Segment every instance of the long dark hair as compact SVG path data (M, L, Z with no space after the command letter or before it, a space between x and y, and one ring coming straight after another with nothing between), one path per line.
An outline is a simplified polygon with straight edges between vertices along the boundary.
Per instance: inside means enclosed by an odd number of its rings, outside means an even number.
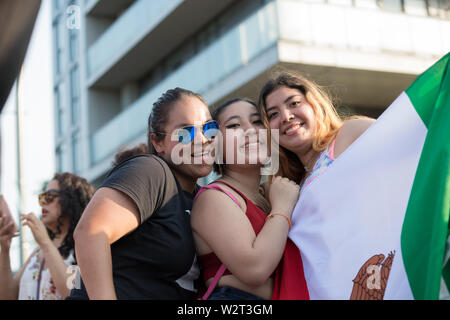
M54 239L56 235L61 234L62 219L69 216L69 226L67 234L58 249L62 257L67 258L73 249L74 252L74 242L73 233L78 222L79 221L84 210L94 193L94 187L85 179L70 173L56 173L52 179L58 181L59 187L59 194L58 201L61 208L61 214L57 220L57 231L53 232L47 228L50 238Z
M150 153L156 155L157 153L151 141L151 135L154 134L155 140L160 141L164 138L164 135L160 133L163 132L169 120L170 111L174 104L180 100L184 97L196 97L207 106L206 101L200 95L189 90L177 87L173 89L167 90L153 105L153 107L148 119L147 142Z

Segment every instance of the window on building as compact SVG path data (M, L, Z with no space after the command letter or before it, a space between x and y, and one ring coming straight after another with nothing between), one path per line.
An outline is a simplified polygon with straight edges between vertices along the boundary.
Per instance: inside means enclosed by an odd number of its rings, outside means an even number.
M79 52L78 54L79 47L78 49L78 30L76 29L70 29L69 32L69 45L70 59L73 63L74 62L77 60L78 56Z
M408 14L414 15L425 16L427 15L427 10L426 1L424 0L404 0L404 4L405 12Z
M61 36L62 38L59 18L54 24L53 27L54 32L55 52L55 69L56 75L59 75L62 71L62 49Z
M445 19L450 19L450 1L446 0L428 0L428 15L432 17L440 18Z
M80 100L79 96L80 96L79 76L79 72L78 65L76 65L71 69L70 76L70 86L71 108L71 124L74 125L78 124L80 120Z
M63 172L63 158L61 146L58 146L56 149L55 154L56 168L56 172Z
M64 0L53 0L54 8L56 11L60 10L63 6L63 4Z
M63 102L61 89L62 87L61 85L57 85L55 88L54 92L55 96L54 98L55 118L56 133L59 137L63 135L63 127L64 129L63 120Z
M381 9L386 11L398 13L403 12L402 4L402 0L377 0L378 5Z
M81 146L81 141L80 136L78 132L76 132L72 137L72 144L71 142L72 148L72 158L73 172L76 173L80 173L80 172L82 168L82 160L81 155L82 157Z
M356 8L369 9L376 9L378 8L376 0L354 0L354 3Z
M331 4L347 6L352 6L352 0L328 0L328 3Z

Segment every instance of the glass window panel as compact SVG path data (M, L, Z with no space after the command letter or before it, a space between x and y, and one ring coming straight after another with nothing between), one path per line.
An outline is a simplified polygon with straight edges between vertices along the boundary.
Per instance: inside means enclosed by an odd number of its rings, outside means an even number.
M75 125L79 123L80 117L80 104L78 99L72 99L71 106L71 121L72 125Z
M427 15L427 10L425 0L404 0L405 11L407 14L425 16Z
M74 29L73 29L69 31L69 45L70 57L71 61L75 61L78 57L78 30Z
M376 9L378 8L376 0L355 0L355 7L365 9Z
M450 17L449 13L450 9L450 1L446 0L428 0L428 14L433 17L437 17L445 19L449 19Z
M63 143L61 146L62 163L61 167L61 171L63 172L67 172L71 171L70 164L70 160L68 152L69 148L68 149L67 143Z
M62 136L64 133L64 127L65 129L64 122L64 94L62 90L63 88L62 84L59 84L59 85L55 87L55 106L56 128L56 132L58 136Z
M78 96L80 88L79 87L79 73L78 66L74 66L71 71L70 77L71 83L71 92L72 96Z
M61 60L60 47L61 45L59 41L60 41L60 36L59 21L58 21L54 24L53 28L54 32L55 50L55 71L57 75L59 75L61 71Z
M348 6L352 6L352 0L328 0L328 3L331 4L341 5Z
M73 171L78 174L81 170L82 161L81 156L81 145L80 138L78 133L76 133L72 138L72 159Z
M62 45L64 40L64 35L65 29L61 19L60 19L54 24L54 28L55 53L55 67L56 75L59 75L63 70L63 49Z
M60 106L61 104L61 99L60 92L58 87L56 87L55 90L55 104L56 124L56 131L58 136L60 136L62 133L62 118Z
M403 12L401 0L378 0L378 3L381 8L386 11L393 12Z
M56 172L62 172L63 166L62 152L60 147L59 146L56 150L55 154L56 164Z
M79 97L80 93L79 80L79 73L78 66L75 66L71 71L70 75L71 91L70 96L71 94L71 122L73 126L79 122L80 114Z

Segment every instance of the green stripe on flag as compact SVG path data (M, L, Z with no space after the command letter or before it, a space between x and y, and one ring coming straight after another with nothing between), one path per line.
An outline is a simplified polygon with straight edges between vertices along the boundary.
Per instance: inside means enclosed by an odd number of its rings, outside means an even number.
M415 177L402 229L401 242L404 264L412 292L415 299L439 299L440 280L443 273L443 262L449 225L450 205L450 53L441 59L417 79L406 91L414 107L428 129L427 134ZM449 274L447 269L443 276ZM445 279L448 284L450 279Z

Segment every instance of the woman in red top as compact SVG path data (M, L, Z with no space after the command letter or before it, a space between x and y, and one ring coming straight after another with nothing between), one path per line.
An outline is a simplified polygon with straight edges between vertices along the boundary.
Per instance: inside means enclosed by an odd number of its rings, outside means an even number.
M191 213L191 222L200 263L203 268L204 278L207 287L215 287L211 294L207 293L204 298L225 300L244 299L308 299L306 284L303 273L299 250L287 237L290 227L290 218L299 194L299 186L285 178L276 177L272 181L268 191L268 201L260 192L261 175L260 171L268 157L264 157L268 144L263 137L267 138L266 128L254 103L246 99L234 99L217 108L212 118L219 122L222 142L223 165L215 167L222 174L221 178L199 191ZM219 278L216 287L213 283Z

